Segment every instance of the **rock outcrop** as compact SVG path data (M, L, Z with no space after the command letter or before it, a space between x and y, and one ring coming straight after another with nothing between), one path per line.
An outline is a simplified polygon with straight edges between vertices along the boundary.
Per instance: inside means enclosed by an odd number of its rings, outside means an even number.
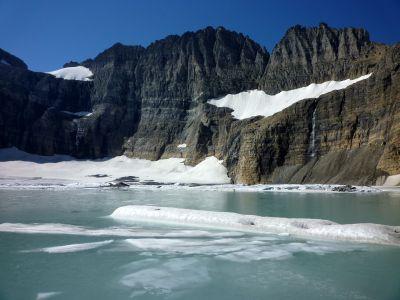
M170 157L185 157L188 164L194 164L211 155L223 158L233 182L252 183L317 183L372 184L400 171L400 45L389 46L371 42L365 29L335 29L322 24L314 28L292 27L273 50L271 55L262 47L246 36L219 27L215 29L210 27L178 36L169 36L146 47L116 44L94 58L80 63L70 62L63 67L85 66L94 73L93 81L78 81L58 79L48 74L31 72L21 60L4 51L0 52L0 147L15 146L26 151L41 154L69 154L77 157L97 158L122 154L153 160ZM371 77L343 90L332 92L317 99L306 99L270 117L256 117L243 120L233 120L230 109L216 107L207 103L209 99L257 88L271 94L333 79L340 80L358 77L373 72ZM72 114L83 111L92 113L84 115ZM177 148L182 143L188 144L186 148Z

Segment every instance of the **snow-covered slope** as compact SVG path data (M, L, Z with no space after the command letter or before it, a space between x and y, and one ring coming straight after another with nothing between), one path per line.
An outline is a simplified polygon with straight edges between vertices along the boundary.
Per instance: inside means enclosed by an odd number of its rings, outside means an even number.
M244 119L256 116L270 116L288 107L301 100L312 98L316 98L331 91L344 89L355 83L369 78L373 73L354 79L349 79L342 81L329 81L318 84L310 84L309 86L287 91L283 91L275 95L269 95L260 90L254 90L243 92L236 94L229 94L220 99L213 99L208 101L208 103L219 107L225 107L233 109L232 115L237 119Z
M41 156L26 153L15 148L7 148L5 149L0 149L0 177L8 177L12 176L23 177L37 177L41 179L50 179L69 180L81 183L102 183L110 181L123 176L135 176L142 180L152 180L160 182L181 183L221 184L230 182L226 169L218 159L214 157L208 157L203 161L194 167L184 165L184 159L180 158L175 158L163 159L156 161L129 158L125 156L118 156L110 159L94 160L77 160L72 157L63 155L47 156Z
M92 80L89 78L94 75L93 74L88 68L82 66L78 66L74 67L69 67L56 70L51 72L46 72L58 78L62 78L68 80L73 80L88 81Z
M328 220L314 219L264 217L252 215L245 215L228 212L217 212L165 207L131 205L117 208L111 215L112 218L130 221L151 222L200 227L206 227L227 230L235 230L249 232L265 233L288 234L300 237L331 240L349 241L358 242L379 244L400 245L400 226L391 226L367 223L363 224L339 224Z

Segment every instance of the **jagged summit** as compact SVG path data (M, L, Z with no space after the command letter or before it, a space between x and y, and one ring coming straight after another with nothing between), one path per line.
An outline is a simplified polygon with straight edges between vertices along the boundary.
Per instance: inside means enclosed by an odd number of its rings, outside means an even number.
M357 59L363 57L373 44L370 40L368 32L364 29L348 28L337 29L329 27L326 23L322 23L316 27L305 27L298 25L291 27L273 49L267 69L263 77L261 86L264 90L274 93L292 88L304 86L312 82L317 82L335 79L340 80L344 79L350 74L354 77L366 74L369 70L354 63Z

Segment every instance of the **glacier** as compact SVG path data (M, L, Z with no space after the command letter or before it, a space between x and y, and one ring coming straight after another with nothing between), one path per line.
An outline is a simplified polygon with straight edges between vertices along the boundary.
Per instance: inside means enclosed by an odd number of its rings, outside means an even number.
M360 81L368 79L373 74L372 73L353 79L348 79L341 81L329 81L317 84L313 83L307 86L287 91L282 91L275 95L269 95L261 90L252 90L243 92L236 94L229 94L219 99L212 99L208 101L208 103L218 107L225 107L233 110L232 115L235 118L241 120L257 116L262 116L267 117L279 112L301 100L312 98L317 98L324 94L337 90L344 89Z

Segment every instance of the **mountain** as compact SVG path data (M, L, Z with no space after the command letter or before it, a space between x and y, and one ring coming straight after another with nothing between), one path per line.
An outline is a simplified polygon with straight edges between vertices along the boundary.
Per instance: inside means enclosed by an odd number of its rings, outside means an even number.
M155 160L162 158L185 156L187 164L196 164L211 154L223 160L233 181L245 183L334 183L373 184L382 182L387 176L400 174L400 45L389 46L371 42L366 30L353 28L335 29L321 23L318 27L306 28L298 25L290 28L270 54L262 47L248 37L221 27L215 28L210 27L178 36L169 36L146 47L116 44L93 59L65 64L64 68L88 68L94 75L85 81L60 79L48 74L29 71L21 60L2 50L0 56L6 63L0 63L0 147L15 146L28 152L40 154L68 154L81 158L96 158L126 154L130 156ZM318 98L304 99L268 117L256 116L240 120L232 117L230 108L214 106L207 101L257 88L271 95L288 90L298 89L312 84L358 78L373 73L370 77L342 89L323 94ZM177 148L178 144L187 144L186 148Z

